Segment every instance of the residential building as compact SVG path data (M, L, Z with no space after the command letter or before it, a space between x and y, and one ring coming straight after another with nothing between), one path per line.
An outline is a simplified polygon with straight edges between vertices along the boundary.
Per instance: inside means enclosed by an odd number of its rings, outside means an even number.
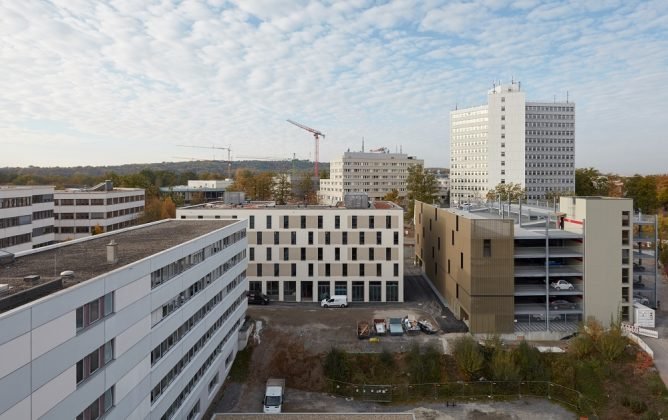
M341 158L330 161L330 179L321 179L318 195L321 204L334 205L343 201L346 194L353 192L364 192L373 200L380 200L388 193L395 189L399 192L399 197L407 197L407 186L408 168L413 165L423 165L423 161L402 153L389 153L384 147L381 152L345 152Z
M0 249L13 253L19 252L52 244L55 238L54 231L54 188L50 186L0 186Z
M245 272L247 263L246 221L192 221L168 220L98 235L21 253L13 259L1 259L0 281L3 293L0 304L0 419L74 418L79 419L200 419L228 374L236 354L238 330L245 316L247 305Z
M631 256L632 200L594 197L562 197L558 209L503 204L501 208L470 206L467 211L454 208L442 209L423 203L417 203L415 209L416 237L416 261L446 301L457 318L465 321L473 333L495 333L538 338L559 338L576 330L580 322L592 316L606 325L612 318L632 322L633 266Z
M101 232L108 232L136 225L144 211L145 201L145 190L137 188L115 188L110 180L91 188L55 190L55 241L63 241L91 236L97 228Z
M575 104L571 102L527 102L519 82L496 86L488 92L486 105L454 110L450 114L451 203L456 204L484 199L488 191L503 183L521 184L526 190L527 198L537 200L545 199L550 192L575 192Z
M381 201L369 202L365 194L356 197L348 196L348 206L296 205L277 205L273 202L259 202L237 205L213 203L177 209L177 219L248 219L249 262L248 273L250 290L267 294L271 299L281 301L318 302L326 296L347 295L350 302L403 302L403 209L394 203Z
M187 185L183 185L168 187L160 187L160 194L163 196L171 196L178 205L187 205L205 202L218 201L223 199L225 191L234 181L227 179L225 180L188 180Z

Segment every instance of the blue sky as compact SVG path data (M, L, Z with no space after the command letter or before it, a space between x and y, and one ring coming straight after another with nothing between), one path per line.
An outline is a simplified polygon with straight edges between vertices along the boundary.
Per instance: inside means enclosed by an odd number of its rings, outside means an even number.
M1 2L0 10L0 166L71 166L173 161L180 157L203 159L226 157L226 152L175 146L179 144L231 146L233 157L313 158L313 138L284 120L292 119L327 133L321 144L320 161L327 161L348 149L359 150L363 136L367 148L386 147L423 158L427 166L449 166L449 111L456 107L482 104L493 81L520 80L529 100L572 99L576 104L576 164L624 174L667 172L668 140L668 1L583 1L485 0L469 2L441 1L342 1L316 2L301 0L117 1L55 0Z

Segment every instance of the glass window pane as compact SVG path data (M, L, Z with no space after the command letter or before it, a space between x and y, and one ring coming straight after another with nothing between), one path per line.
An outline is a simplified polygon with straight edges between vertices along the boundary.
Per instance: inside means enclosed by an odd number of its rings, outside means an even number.
M99 307L99 300L96 300L88 304L89 314L89 324L94 322L100 318Z
M111 292L104 296L104 316L106 316L113 312L113 292Z

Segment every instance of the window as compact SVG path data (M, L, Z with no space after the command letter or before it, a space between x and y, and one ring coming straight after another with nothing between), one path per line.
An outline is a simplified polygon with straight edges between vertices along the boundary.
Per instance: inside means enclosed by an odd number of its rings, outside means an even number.
M451 271L450 270L450 261L448 258L447 263L447 271L449 275Z
M374 248L369 248L369 259L370 261L374 261L375 257L375 252Z
M99 320L109 315L113 312L113 291L76 309L76 327L77 331L87 327L93 324Z
M251 215L250 217L249 215L249 229L254 229L255 227L255 216Z
M464 267L464 261L463 252L460 252L460 268L463 269Z
M308 233L308 243L309 245L313 245L314 241L313 243L313 232L311 231L309 232Z
M385 258L387 261L391 260L391 248L387 247L385 253Z
M255 259L255 248L251 247L249 247L249 259L250 261L254 261Z
M306 259L306 248L302 247L300 250L300 257L301 261L305 261Z
M305 229L306 227L306 216L300 216L300 223L301 229Z
M272 259L272 248L267 248L266 251L266 259L267 261L271 261Z
M370 229L374 229L375 227L375 225L374 216L369 216L369 219L368 224Z
M331 236L329 231L327 232L325 232L325 243L326 245L330 245L331 243Z
M451 245L455 246L455 231L453 231L455 230L451 231Z
M219 375L217 372L212 379L210 381L208 385L208 391L210 394L218 383L219 379Z
M379 231L377 232L376 233L376 245L381 245L382 241L382 233L383 232Z
M336 215L338 216L335 216L335 229L340 229L340 216Z
M280 265L277 263L275 263L274 266L274 277L279 277L280 275Z
M324 216L321 215L317 216L317 227L318 229L322 229L323 227L323 217Z
M348 264L344 263L343 265L342 263L342 275L343 277L347 277L348 275Z
M296 277L297 273L297 267L296 263L292 263L291 266L291 277Z
M394 277L398 277L399 275L399 264L397 263L396 262L393 266L393 273Z
M351 251L351 260L353 261L357 261L357 248L352 248Z
M458 233L459 229L459 216L456 216L456 230Z
M100 368L111 362L114 357L114 340L112 339L80 360L76 365L76 382L79 384L93 374Z
M262 232L256 232L256 242L258 245L262 245Z
M377 277L381 277L382 275L382 264L378 263L376 265L376 275Z
M284 229L288 229L289 227L289 216L285 215L283 217L283 227Z
M277 231L275 231L274 234L274 244L277 245L279 244L280 240L279 232Z
M340 249L341 248L337 247L335 249L335 261L340 261Z
M399 245L399 234L398 232L394 232L394 233L393 237L394 235L393 241L394 245Z
M347 282L343 281L338 281L336 282L335 283L335 295L338 295L347 296Z
M369 282L369 301L372 302L380 302L382 299L382 286L380 281L371 281L373 282Z
M343 245L347 245L348 243L348 232L342 232L342 243Z
M386 283L386 301L391 302L398 302L399 298L399 291L398 282L394 281L391 281Z
M285 261L289 260L289 250L286 246L286 248L283 248L283 260Z
M322 261L323 259L323 249L322 247L318 247L318 261Z
M491 240L489 239L484 239L483 242L483 257L491 257Z
M76 420L94 420L100 418L113 407L114 401L114 385L92 403L82 412L76 417Z
M308 266L308 276L311 277L314 275L314 270L313 263L309 263Z
M328 262L326 265L325 263L325 276L329 277L330 275L331 277L331 266Z
M295 231L291 232L291 245L296 245L297 237L297 235Z
M364 301L364 282L360 281L353 281L352 284L352 301L357 302Z
M360 245L364 245L365 243L365 232L359 232L359 243Z
M356 229L357 227L357 216L352 216L351 219L351 228Z
M365 266L364 264L360 264L359 267L359 275L361 276L365 276Z
M386 216L386 229L391 229L391 216Z

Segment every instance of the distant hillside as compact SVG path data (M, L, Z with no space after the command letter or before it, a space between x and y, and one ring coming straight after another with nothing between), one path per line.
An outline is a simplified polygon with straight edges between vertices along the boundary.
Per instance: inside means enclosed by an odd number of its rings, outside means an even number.
M177 174L191 172L196 174L205 173L219 173L227 175L228 167L227 162L199 160L201 161L152 163L142 164L131 164L111 166L88 166L66 167L8 167L0 168L0 180L13 178L17 175L37 177L59 177L68 178L75 175L93 177L99 177L112 173L119 175L127 175L137 173L144 170L172 172ZM236 161L231 164L232 174L238 169L248 169L256 171L291 171L294 163L294 169L299 172L313 170L313 162L304 160L286 161ZM320 170L329 170L329 163L320 163Z

